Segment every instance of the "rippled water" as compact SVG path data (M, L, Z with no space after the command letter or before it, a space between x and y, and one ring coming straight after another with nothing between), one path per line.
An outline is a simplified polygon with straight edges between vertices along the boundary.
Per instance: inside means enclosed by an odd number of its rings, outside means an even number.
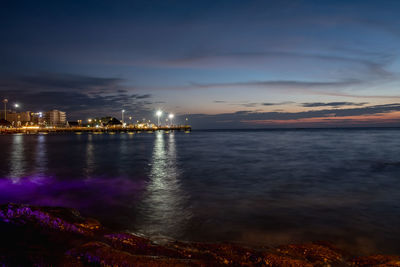
M78 209L86 216L96 217L109 227L142 233L154 238L169 237L174 239L204 241L232 241L252 245L276 245L288 243L321 240L331 241L344 248L359 253L381 252L386 253L400 253L400 129L342 129L320 130L222 131L194 131L189 134L178 132L172 133L97 135L16 135L0 136L1 155L0 168L0 203L12 202L73 207Z

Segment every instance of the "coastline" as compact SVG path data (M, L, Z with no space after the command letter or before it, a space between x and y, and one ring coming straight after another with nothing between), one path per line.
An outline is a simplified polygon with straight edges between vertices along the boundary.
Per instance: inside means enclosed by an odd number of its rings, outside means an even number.
M115 232L103 226L96 220L82 217L77 210L59 207L43 207L10 203L0 206L0 234L2 235L0 249L0 266L7 266L101 266L400 266L400 256L384 255L356 256L337 248L333 245L325 242L284 245L272 248L250 248L234 244L224 243L205 243L173 241L160 244L138 235L122 232Z

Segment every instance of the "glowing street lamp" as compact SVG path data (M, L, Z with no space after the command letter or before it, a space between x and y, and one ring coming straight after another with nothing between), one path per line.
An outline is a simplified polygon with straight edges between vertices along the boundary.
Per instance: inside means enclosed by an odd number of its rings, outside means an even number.
M170 125L172 126L173 123L171 122L173 122L174 114L170 113L172 114L168 114L170 115L168 116L170 120Z
M162 112L163 111L159 110L156 112L156 116L158 117L158 126L160 126L160 117L162 116Z
M8 102L8 99L4 99L3 101L4 105L4 117L5 121L7 118L7 111L6 107Z

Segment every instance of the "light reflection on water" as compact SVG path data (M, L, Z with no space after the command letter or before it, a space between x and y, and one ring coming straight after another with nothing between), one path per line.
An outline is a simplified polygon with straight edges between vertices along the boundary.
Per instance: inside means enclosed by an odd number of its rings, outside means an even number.
M0 168L0 203L13 202L72 207L78 209L86 216L95 217L109 227L141 233L154 237L169 237L179 239L201 241L233 241L261 245L278 245L283 243L322 240L331 241L346 249L367 253L374 252L400 253L400 137L400 130L387 129L353 130L339 130L228 131L193 132L189 134L174 133L95 135L90 134L74 135L24 135L0 136L1 157Z
M141 203L138 209L138 231L143 233L152 237L161 236L168 236L169 233L178 233L184 228L185 224L191 217L191 211L187 207L185 193L181 190L180 183L180 174L177 165L177 159L175 143L175 134L173 133L166 135L161 132L156 132L149 180Z
M93 171L95 166L94 157L94 147L92 141L93 143L93 136L94 135L90 134L87 136L86 153L86 158L85 162L86 164L85 173L87 178L91 178L92 174L93 176Z
M45 141L46 143L46 135L41 135L37 136L37 143L35 151L35 158L34 156L35 162L34 171L33 176L36 182L40 182L42 180L46 178L47 162L47 151Z
M12 183L17 183L20 179L25 173L25 157L24 136L19 134L15 135L13 135L10 162L10 166L11 166L9 175L7 176L14 182Z

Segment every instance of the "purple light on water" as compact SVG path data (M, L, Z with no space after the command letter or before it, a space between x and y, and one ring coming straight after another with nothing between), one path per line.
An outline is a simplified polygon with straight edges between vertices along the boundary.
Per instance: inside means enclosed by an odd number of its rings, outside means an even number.
M11 202L45 206L53 206L68 207L80 209L90 209L91 207L103 205L104 207L111 206L123 206L132 204L142 192L145 185L143 181L134 181L128 178L121 177L115 178L99 178L62 180L58 180L53 177L40 177L32 176L23 178L16 182L9 179L0 179L0 203L7 203Z

